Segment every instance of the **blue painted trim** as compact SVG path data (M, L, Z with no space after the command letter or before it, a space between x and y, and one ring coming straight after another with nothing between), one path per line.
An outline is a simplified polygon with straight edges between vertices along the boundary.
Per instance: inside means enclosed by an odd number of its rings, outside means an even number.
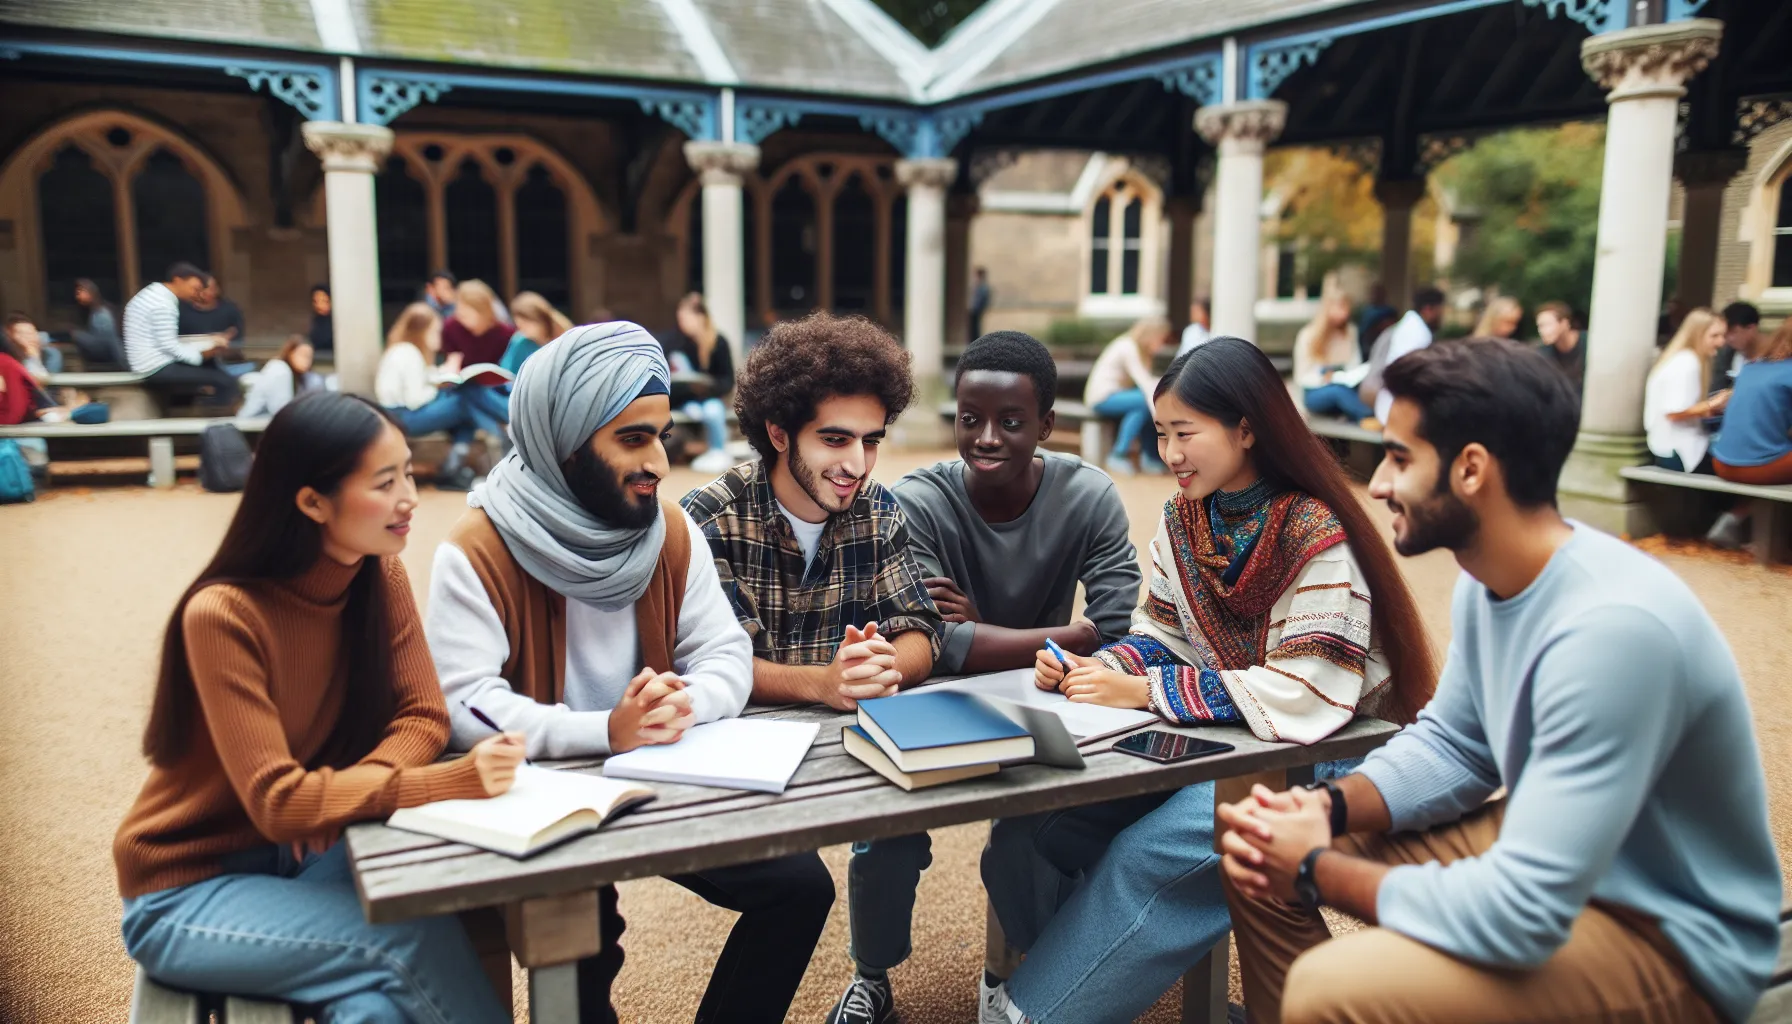
M965 100L948 102L937 109L941 112L984 114L988 112L1132 81L1156 79L1168 90L1174 89L1203 102L1218 101L1222 57L1218 49L1155 61L1133 66ZM1188 89L1206 90L1201 82L1207 66L1213 67L1211 100L1203 100Z
M1542 6L1550 18L1566 18L1581 24L1593 35L1626 27L1626 0L1523 0L1524 6L1535 7ZM1700 6L1705 0L1698 0Z
M783 97L771 98L737 94L735 109L735 139L757 145L775 132L799 123L804 116L823 115L856 119L863 129L877 133L907 158L946 157L981 120L982 112L955 108L932 111L914 108L816 99Z
M334 64L265 60L260 58L218 53L14 40L0 44L0 58L15 59L27 55L153 65L209 68L246 80L254 90L268 85L271 94L304 113L309 120L335 120L339 118L337 72Z
M1671 21L1687 20L1699 16L1699 12L1707 5L1708 0L1668 0L1666 15L1666 20Z
M1320 55L1333 42L1329 36L1298 41L1256 44L1247 47L1245 63L1246 67L1246 81L1245 98L1253 100L1267 99L1291 75L1302 68L1316 64Z
M1470 10L1506 4L1510 0L1449 0L1443 3L1400 11L1301 33L1256 40L1244 47L1243 61L1246 71L1245 98L1254 100L1271 98L1274 91L1302 61L1310 63L1323 48L1340 38L1418 21L1448 16ZM1547 0L1547 2L1586 2L1586 0ZM1534 5L1538 0L1524 0Z
M637 101L645 113L657 115L696 140L717 140L718 93L705 90L556 77L533 77L474 73L446 69L408 70L374 67L361 64L356 75L358 106L365 123L384 124L421 102L434 101L449 90L464 89L584 96Z
M756 145L779 130L795 125L810 108L802 103L756 99L736 94L734 136L736 141Z

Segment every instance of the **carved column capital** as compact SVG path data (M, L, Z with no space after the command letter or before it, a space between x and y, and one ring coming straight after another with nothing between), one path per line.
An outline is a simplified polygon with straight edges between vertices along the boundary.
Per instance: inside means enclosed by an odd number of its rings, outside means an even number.
M1713 186L1722 187L1747 168L1749 157L1748 151L1740 146L1725 149L1707 150L1690 150L1676 154L1674 161L1674 174L1685 187Z
M924 187L946 189L957 176L958 161L948 158L917 158L898 160L894 167L897 180L905 189Z
M369 124L334 122L308 121L301 125L302 136L308 148L320 157L326 172L342 171L368 173L377 173L393 145L394 133L388 128Z
M760 149L756 145L739 142L691 141L684 144L684 154L691 167L696 170L703 185L741 185L743 176L757 168L760 158Z
M1226 141L1240 141L1261 148L1279 136L1285 126L1288 104L1277 100L1249 100L1203 107L1197 110L1194 121L1195 130L1210 144L1217 146Z
M1686 81L1706 68L1718 54L1723 28L1722 22L1712 19L1694 19L1631 28L1590 36L1581 44L1582 65L1590 76L1608 91L1608 103L1651 97L1677 98L1684 95Z

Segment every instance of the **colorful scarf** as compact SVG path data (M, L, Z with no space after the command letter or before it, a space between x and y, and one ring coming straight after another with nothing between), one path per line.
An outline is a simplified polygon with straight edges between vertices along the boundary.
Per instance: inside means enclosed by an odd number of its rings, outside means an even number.
M1346 540L1342 525L1328 505L1302 492L1278 492L1261 480L1256 485L1231 495L1217 494L1200 503L1178 496L1166 502L1153 560L1169 555L1174 564L1153 566L1168 579L1154 577L1146 606L1148 632L1175 651L1184 663L1219 670L1240 670L1264 664L1270 611L1312 556Z

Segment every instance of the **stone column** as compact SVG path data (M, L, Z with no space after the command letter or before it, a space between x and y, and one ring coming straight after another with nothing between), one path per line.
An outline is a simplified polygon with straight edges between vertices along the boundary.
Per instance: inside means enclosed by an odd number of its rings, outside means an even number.
M951 442L937 407L944 396L943 375L943 346L946 316L946 189L957 175L957 161L947 158L902 159L895 164L896 177L907 193L904 339L909 352L916 386L915 399L900 426L900 442L909 447L941 447Z
M1638 535L1651 529L1646 512L1617 471L1648 460L1641 426L1645 379L1653 359L1666 245L1666 226L1674 156L1677 108L1686 80L1701 71L1718 53L1722 23L1708 19L1636 27L1593 36L1582 42L1582 65L1608 92L1608 119L1580 431L1560 483L1563 511L1614 533Z
M691 141L684 145L685 158L698 173L701 182L703 289L705 300L718 332L729 341L736 367L744 365L745 299L742 189L743 176L756 168L761 154L756 145L735 142Z
M1194 224L1201 207L1200 196L1171 196L1166 201L1169 225L1169 249L1166 262L1167 279L1164 290L1166 298L1166 313L1178 338L1189 321L1189 310L1193 296L1194 262Z
M383 337L373 176L382 166L395 137L390 129L369 124L309 121L300 126L306 145L321 158L324 170L335 365L342 391L371 396Z
M1720 234L1723 195L1729 183L1747 167L1748 153L1742 148L1714 150L1696 150L1679 153L1674 160L1674 174L1682 183L1684 194L1683 218L1676 292L1685 308L1724 304L1713 294Z
M970 235L972 221L981 206L976 193L949 193L947 197L945 247L945 323L944 344L961 349L970 343L968 307L973 271L970 258Z
M1381 256L1381 280L1390 306L1403 311L1410 308L1413 289L1411 270L1411 230L1413 209L1426 192L1426 181L1422 179L1377 180L1374 192L1383 209L1384 219Z
M1218 151L1215 197L1214 266L1212 325L1215 335L1234 335L1255 341L1256 332L1254 308L1258 295L1264 151L1268 143L1279 135L1286 121L1286 103L1273 100L1255 100L1203 107L1195 115L1195 130Z

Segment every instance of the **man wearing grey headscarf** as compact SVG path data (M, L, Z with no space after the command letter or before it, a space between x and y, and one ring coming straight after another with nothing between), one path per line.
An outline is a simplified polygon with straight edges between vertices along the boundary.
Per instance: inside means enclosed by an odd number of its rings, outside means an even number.
M436 552L425 627L451 717L453 747L464 750L492 733L486 719L517 735L531 757L553 759L620 753L642 745L675 742L689 726L739 714L752 690L752 646L723 591L700 529L677 504L659 499L658 487L670 468L662 439L670 427L669 370L658 342L635 323L613 322L576 327L544 347L524 365L510 400L512 450L469 497L470 508ZM672 878L713 903L741 912L702 1001L697 1020L782 1022L834 900L832 879L814 852ZM581 1021L614 1022L608 990L620 966L622 921L612 887L599 891L601 951L578 964Z

